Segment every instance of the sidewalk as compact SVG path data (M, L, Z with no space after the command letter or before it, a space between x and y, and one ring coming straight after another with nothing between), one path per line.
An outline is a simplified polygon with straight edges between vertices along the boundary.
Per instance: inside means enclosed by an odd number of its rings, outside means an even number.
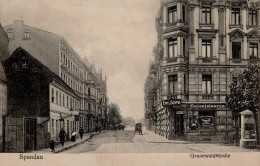
M143 135L147 142L156 143L170 143L183 144L187 144L190 142L179 140L169 140L164 137L154 133L153 131L145 130L147 129L143 128Z
M64 147L62 147L60 143L57 145L55 145L55 152L51 152L51 149L49 148L47 148L35 151L29 152L30 153L50 153L48 154L55 153L59 153L63 151L67 150L71 148L81 144L85 142L91 138L89 137L95 136L93 135L101 134L98 132L91 132L89 133L84 133L83 138L84 139L77 138L75 142L70 141L66 141L64 144ZM102 131L101 133L104 133L108 131L106 131Z

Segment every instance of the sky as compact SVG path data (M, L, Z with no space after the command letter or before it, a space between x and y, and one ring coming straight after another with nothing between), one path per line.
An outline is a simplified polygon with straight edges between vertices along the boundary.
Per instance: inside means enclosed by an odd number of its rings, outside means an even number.
M38 28L58 34L64 37L81 57L87 57L90 62L94 62L98 71L102 67L102 73L107 76L107 83L109 102L117 103L120 108L121 114L125 117L132 117L137 120L143 118L144 114L144 83L148 73L149 63L153 58L153 48L157 43L155 24L155 18L158 12L160 5L160 0L0 0L0 21L3 26L10 24L15 20L22 19L26 25Z

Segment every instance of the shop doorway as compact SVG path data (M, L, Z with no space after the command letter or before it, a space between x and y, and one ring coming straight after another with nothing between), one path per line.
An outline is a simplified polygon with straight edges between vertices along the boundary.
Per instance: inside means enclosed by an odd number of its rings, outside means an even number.
M175 127L176 131L175 129L175 135L178 136L182 136L184 133L184 119L183 114L176 114L175 120L176 124L175 122Z

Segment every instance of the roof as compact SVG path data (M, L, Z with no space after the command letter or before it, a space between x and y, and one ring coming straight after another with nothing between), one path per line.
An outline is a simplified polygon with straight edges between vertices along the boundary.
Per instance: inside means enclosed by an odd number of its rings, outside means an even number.
M18 53L22 53L29 57L38 63L42 68L44 72L45 73L54 81L55 81L65 88L69 91L76 96L78 96L73 89L70 88L60 77L44 65L38 60L31 55L25 50L22 48L20 47L18 48L13 52L11 56L10 56L5 60L7 60L12 57L16 54Z
M6 79L6 78L4 70L2 65L2 61L0 59L0 81L4 81L5 83Z

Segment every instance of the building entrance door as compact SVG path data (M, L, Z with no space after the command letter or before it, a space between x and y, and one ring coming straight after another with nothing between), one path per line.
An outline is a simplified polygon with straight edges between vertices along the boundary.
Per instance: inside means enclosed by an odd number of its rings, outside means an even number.
M176 114L175 123L176 121L175 126L175 130L176 128L175 132L176 136L182 136L184 133L184 121L183 114Z
M36 119L26 118L25 121L25 151L37 150L36 149Z

